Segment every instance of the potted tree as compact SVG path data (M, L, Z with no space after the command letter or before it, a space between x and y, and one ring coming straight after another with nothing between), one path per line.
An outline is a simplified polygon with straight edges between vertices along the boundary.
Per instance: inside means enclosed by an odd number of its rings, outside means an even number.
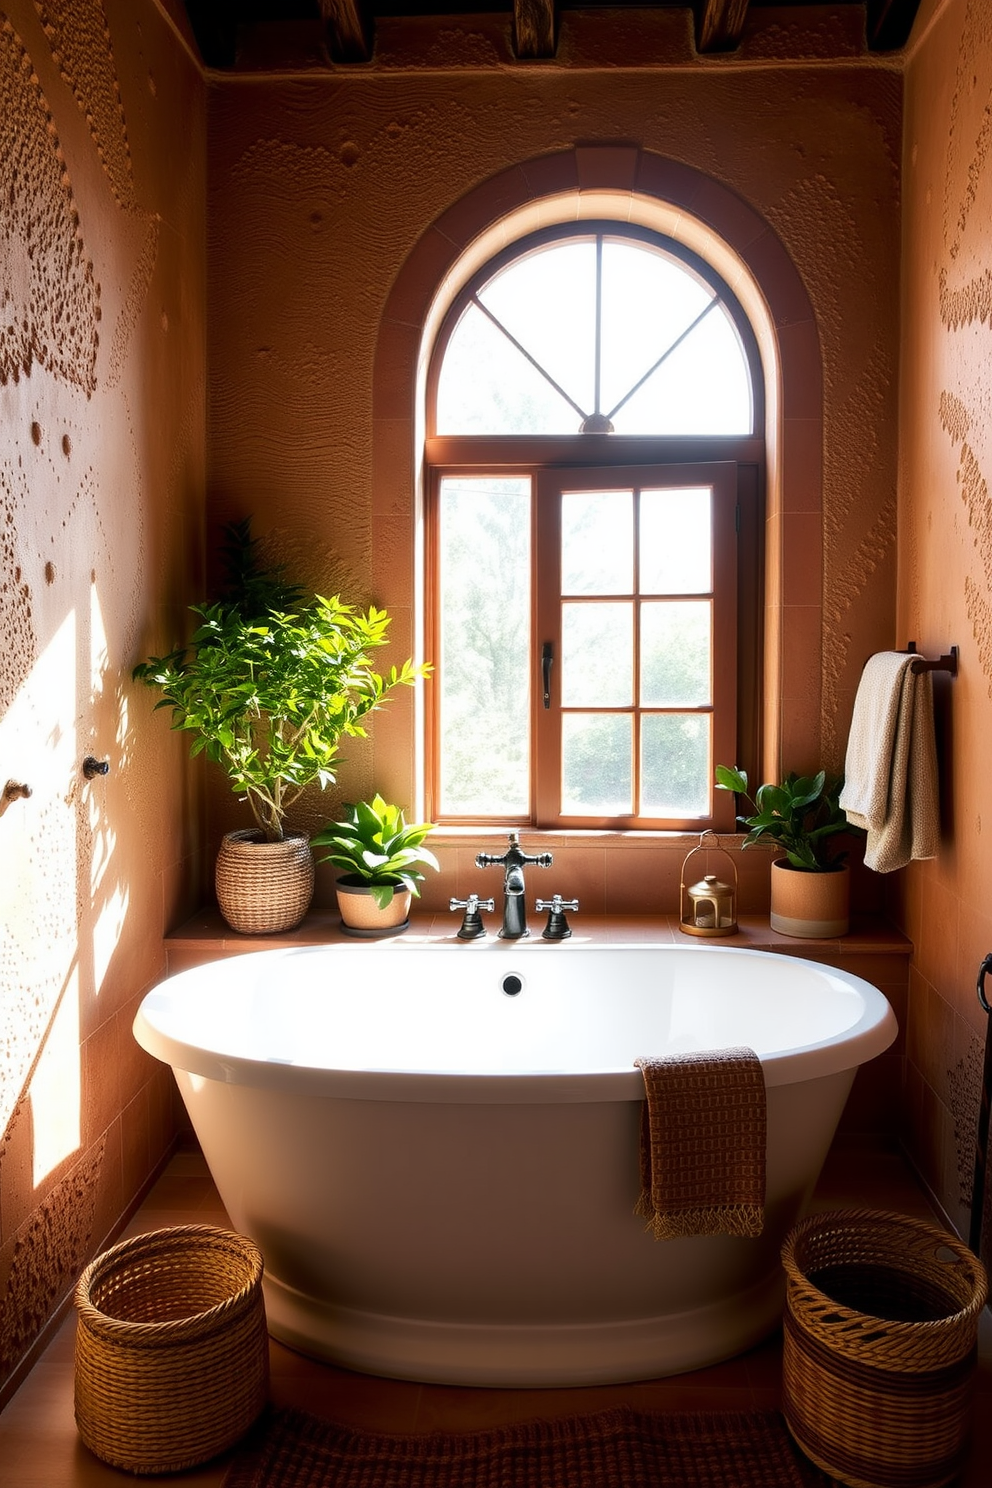
M770 926L781 933L800 938L833 937L847 933L849 922L849 872L845 851L836 851L836 835L851 829L839 800L843 777L829 778L823 770L811 777L789 773L778 786L770 783L759 786L753 799L749 793L747 773L735 767L717 766L716 786L742 797L752 808L751 814L736 817L749 830L742 847L768 841L781 850L783 856L772 862Z
M432 823L407 824L402 809L387 803L378 792L370 802L344 803L345 820L332 823L311 838L312 846L331 849L317 861L327 861L342 871L335 888L343 926L349 934L382 935L407 928L411 896L419 896L419 885L425 877L419 865L440 868L435 855L422 844L433 827Z
M156 707L172 709L172 728L194 733L191 755L203 753L225 771L235 794L248 801L256 826L226 834L218 856L215 880L220 910L233 929L247 934L290 929L303 919L313 894L314 864L307 834L288 830L286 814L307 787L333 783L341 738L364 735L363 721L396 685L409 685L429 669L407 661L384 676L373 670L369 653L387 643L388 614L372 606L364 614L337 598L309 595L283 579L282 569L262 566L248 519L225 527L227 586L218 602L190 607L200 620L188 644L135 666L133 676L162 693Z

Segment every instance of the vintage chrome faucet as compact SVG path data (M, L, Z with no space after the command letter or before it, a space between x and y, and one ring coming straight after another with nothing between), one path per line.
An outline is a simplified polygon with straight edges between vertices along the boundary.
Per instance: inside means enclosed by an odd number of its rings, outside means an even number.
M534 864L541 867L550 867L553 861L552 854L547 853L529 856L520 849L518 832L509 832L509 849L501 856L479 853L476 859L476 867L500 866L504 867L504 900L502 929L499 933L500 938L516 939L528 936L523 869L526 864Z

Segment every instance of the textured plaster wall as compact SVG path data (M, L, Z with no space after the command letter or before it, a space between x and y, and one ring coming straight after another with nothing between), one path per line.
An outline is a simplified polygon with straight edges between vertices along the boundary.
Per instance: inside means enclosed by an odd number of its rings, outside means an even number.
M0 702L0 791L9 779L31 788L0 814L0 1388L9 1379L58 1302L146 1181L174 1134L169 1075L135 1048L129 1030L138 999L162 971L162 928L195 901L199 841L185 752L163 733L147 692L129 681L132 665L173 631L186 601L187 573L200 567L204 449L204 88L197 67L166 16L149 0L3 0L0 10ZM80 762L89 754L110 762L108 776L84 779Z
M563 18L559 60L551 65L512 63L506 26L488 18L473 26L381 22L372 65L214 81L210 95L209 271L210 339L209 533L231 516L252 511L260 531L315 584L386 605L396 616L396 660L412 645L414 523L413 366L421 326L410 324L403 356L373 371L384 306L403 264L439 218L487 181L517 164L540 179L542 162L579 145L628 145L694 167L723 185L790 253L813 306L816 323L783 328L781 335L810 338L822 353L825 396L795 384L786 390L793 418L816 432L785 494L785 568L776 537L769 568L776 603L793 598L785 639L792 676L810 678L809 694L793 696L780 736L784 767L840 766L859 671L869 653L894 642L896 399L901 81L897 67L867 60L852 26L814 15L808 34L787 11L771 42L747 41L738 58L700 64L692 51L689 10ZM376 785L405 802L414 800L414 715L407 699L373 721L373 745L354 749L341 781L344 795ZM222 781L211 776L208 839L246 821ZM773 43L787 35L809 60L780 68ZM333 799L309 802L312 821L333 810ZM397 472L385 485L374 476L374 463Z
M908 869L898 904L914 946L908 1037L908 1111L914 1156L950 1214L967 1224L962 1202L969 1197L985 1020L974 993L978 967L992 945L989 838L992 831L992 776L989 765L992 724L992 473L992 235L992 13L982 0L948 0L923 6L906 80L905 203L900 478L899 627L929 649L960 648L959 675L937 696L943 782L943 832L939 857Z

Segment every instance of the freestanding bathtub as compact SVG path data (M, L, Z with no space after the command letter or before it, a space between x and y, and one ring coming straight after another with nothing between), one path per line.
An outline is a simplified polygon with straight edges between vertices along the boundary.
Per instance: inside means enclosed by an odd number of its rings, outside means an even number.
M782 1315L780 1245L810 1196L858 1066L883 1051L896 1035L896 1020L883 994L856 976L790 956L733 948L492 941L435 945L393 941L243 953L175 975L146 995L135 1020L137 1042L172 1068L231 1223L259 1243L266 1261L265 1296L270 1333L296 1349L365 1372L427 1381L482 1385L552 1386L649 1378L699 1367L742 1351L770 1333ZM635 1057L743 1045L761 1055L768 1102L766 1223L760 1239L717 1236L656 1242L633 1212L639 1190L638 1144L643 1082Z

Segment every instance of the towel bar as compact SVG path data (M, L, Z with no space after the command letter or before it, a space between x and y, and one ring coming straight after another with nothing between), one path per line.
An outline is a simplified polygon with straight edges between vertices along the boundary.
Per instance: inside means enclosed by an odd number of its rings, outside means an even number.
M912 671L917 674L929 671L945 671L956 676L958 664L958 647L955 645L950 648L950 653L943 655L937 659L928 659L921 656L914 660L912 664ZM909 642L906 649L908 653L916 653L916 642Z

